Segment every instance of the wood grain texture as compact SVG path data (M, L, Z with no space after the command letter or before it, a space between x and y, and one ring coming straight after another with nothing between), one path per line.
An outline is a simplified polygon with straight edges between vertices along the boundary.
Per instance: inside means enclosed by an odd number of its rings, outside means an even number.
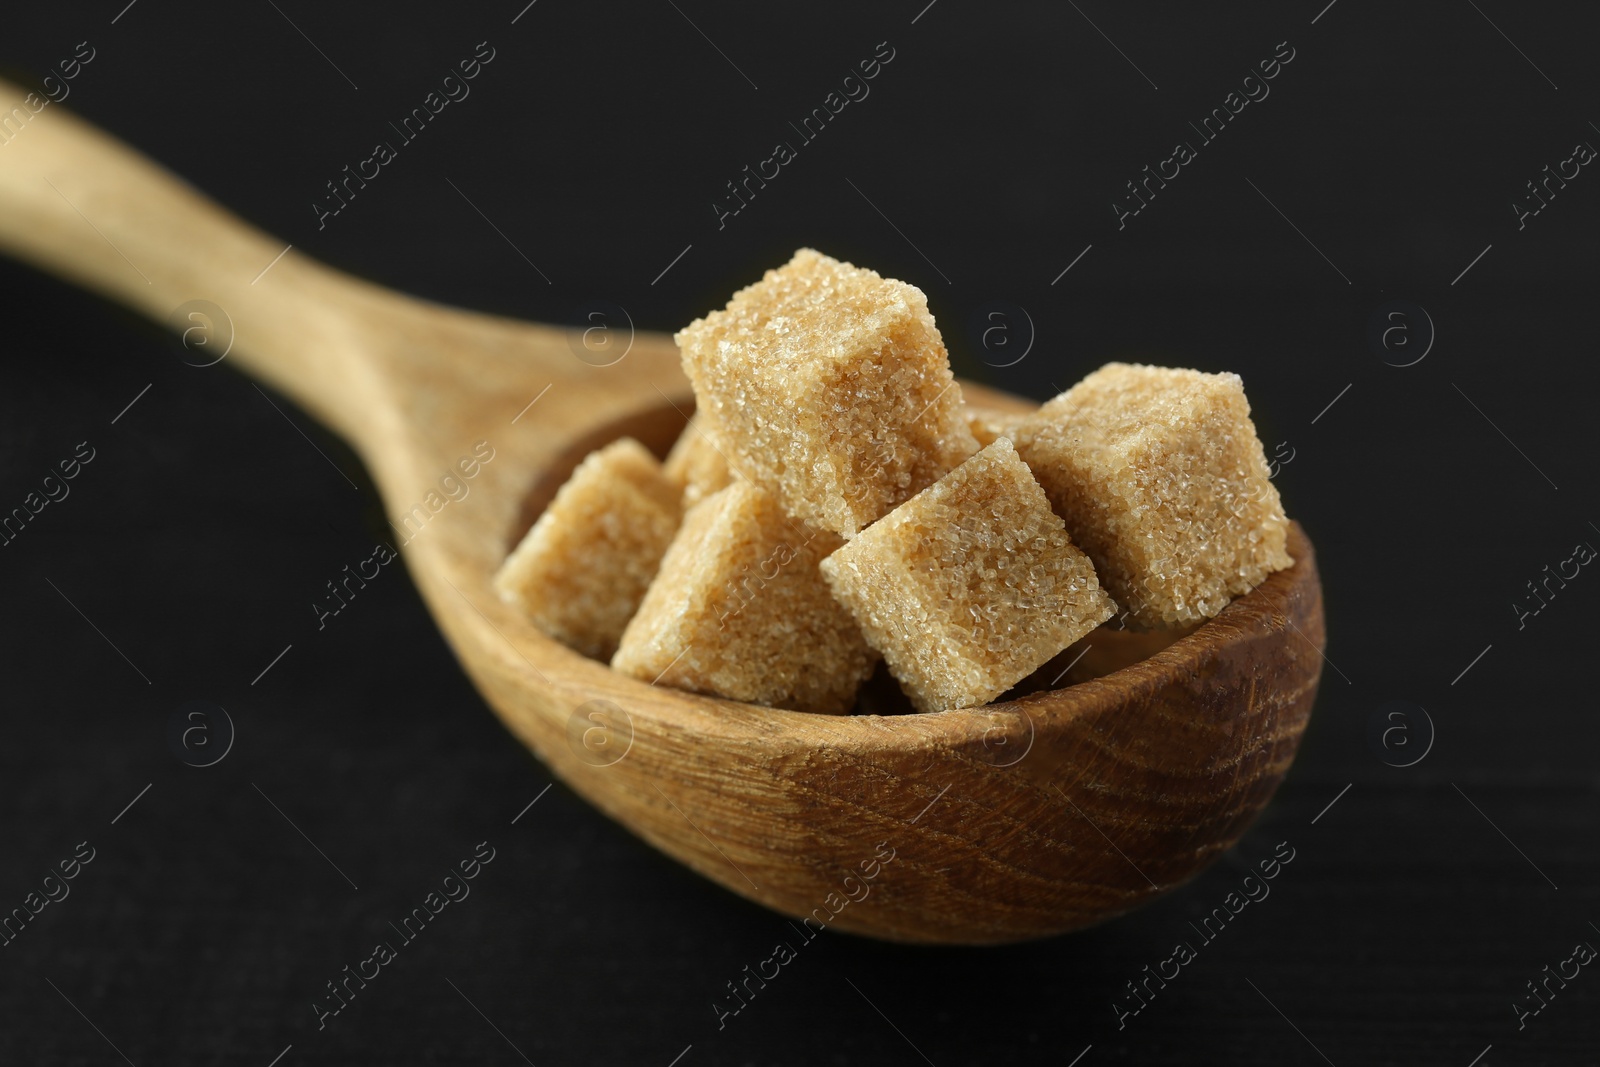
M493 595L490 576L574 463L590 448L627 431L663 452L692 407L671 338L640 332L620 363L594 368L573 354L567 331L446 308L389 292L318 265L249 227L132 151L53 106L7 146L0 170L0 247L160 319L196 297L222 306L237 332L230 360L284 392L350 440L375 476L416 584L467 672L509 729L579 793L657 848L728 888L792 916L815 914L833 928L901 941L995 943L1044 936L1105 921L1183 882L1232 843L1267 802L1292 759L1316 693L1325 638L1315 556L1302 530L1293 528L1289 548L1297 563L1153 656L1063 690L1035 692L984 708L931 715L816 716L755 707L644 685L547 639ZM434 508L440 483L480 441L493 451L460 498ZM606 747L583 743L595 700L621 709ZM862 898L842 905L862 867L893 849ZM969 397L994 407L1024 403L969 386ZM23 94L0 82L0 110Z

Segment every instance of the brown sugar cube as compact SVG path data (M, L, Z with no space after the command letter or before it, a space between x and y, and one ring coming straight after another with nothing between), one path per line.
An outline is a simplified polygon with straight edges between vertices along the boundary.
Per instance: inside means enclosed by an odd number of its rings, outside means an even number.
M962 413L979 447L986 447L1000 437L1011 437L1017 427L1027 416L1022 413L1001 411L963 403Z
M1091 560L1073 545L1063 524L1009 440L1000 438L825 559L820 567L836 598L847 606L916 707L925 713L982 705L994 699L1114 614L1114 602L1100 589Z
M785 513L848 538L970 456L978 447L960 412L960 398L942 341L920 289L802 248L788 264L735 295L725 308L695 321L675 336L709 433L733 469L775 495Z
M1016 449L1033 471L1075 540L1094 560L1101 581L1137 626L1156 629L1215 617L1229 601L1293 562L1286 550L1287 521L1251 419L1239 375L1113 363L1098 370L1030 416L1015 433Z
M497 573L493 584L502 599L521 608L541 630L586 655L609 659L645 593L680 521L679 489L664 476L661 465L639 442L625 437L585 458Z
M703 416L697 414L689 422L669 452L664 462L664 473L682 492L682 505L685 510L729 484L733 477L724 458L705 432Z
M802 711L842 714L852 707L857 689L870 673L876 659L847 611L831 597L817 569L819 561L843 542L837 536L786 518L773 496L744 481L736 481L690 509L634 619L628 625L611 666L638 679L728 698Z

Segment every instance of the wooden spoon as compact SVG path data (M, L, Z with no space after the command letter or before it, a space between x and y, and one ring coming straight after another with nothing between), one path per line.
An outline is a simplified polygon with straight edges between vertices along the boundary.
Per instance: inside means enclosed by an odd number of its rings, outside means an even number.
M415 582L468 674L506 725L571 787L646 841L726 888L810 924L910 942L1001 943L1070 931L1125 912L1184 882L1234 842L1267 802L1291 762L1316 694L1325 640L1320 588L1311 544L1296 526L1288 547L1297 561L1193 632L1105 676L979 708L936 714L825 716L773 710L646 685L550 641L492 593L490 575L587 449L626 433L664 450L693 405L670 338L639 332L616 364L596 367L631 343L627 329L610 336L611 354L590 356L569 331L450 309L388 291L324 267L248 226L133 151L51 104L0 147L0 247L164 321L188 300L211 300L232 320L232 360L300 403L352 442L374 475ZM968 397L994 407L1026 403L967 385ZM23 91L0 82L0 115L22 104ZM1122 638L1102 630L1086 642L1103 658ZM477 446L483 460L470 480L458 466ZM440 485L447 476L470 491L456 501ZM208 360L227 338L217 326Z

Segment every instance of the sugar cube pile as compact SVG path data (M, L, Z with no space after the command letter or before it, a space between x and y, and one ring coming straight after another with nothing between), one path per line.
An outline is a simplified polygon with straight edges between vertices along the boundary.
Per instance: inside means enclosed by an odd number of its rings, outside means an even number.
M1108 620L1147 630L1202 622L1292 562L1286 550L1287 524L1238 375L1111 363L1028 415L965 403L925 297L912 286L805 249L675 335L697 409L663 463L626 438L584 459L500 570L495 588L546 634L643 682L804 713L847 714L880 658L917 711L935 713L990 703Z

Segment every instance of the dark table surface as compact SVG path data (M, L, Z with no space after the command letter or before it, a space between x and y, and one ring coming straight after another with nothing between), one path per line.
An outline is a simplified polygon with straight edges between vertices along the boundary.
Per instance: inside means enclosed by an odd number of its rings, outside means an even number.
M1600 972L1547 983L1537 1015L1528 988L1600 938L1600 727L1589 688L1600 582L1581 569L1535 616L1527 587L1600 538L1595 465L1595 258L1600 189L1573 146L1600 143L1593 7L1494 3L1149 5L896 5L572 4L216 5L120 1L8 10L0 58L9 77L38 81L62 59L91 51L65 101L306 254L425 297L556 323L603 298L649 329L674 329L806 244L922 286L964 375L1042 399L1111 357L1241 372L1287 506L1319 546L1331 659L1297 764L1267 813L1212 870L1141 912L1079 935L993 950L908 948L827 933L721 1029L711 1004L785 933L784 921L662 858L557 784L487 712L399 569L318 632L310 602L384 530L372 483L348 447L229 367L195 368L161 328L11 261L0 262L6 353L0 385L0 509L20 504L62 458L93 450L69 491L1 549L6 738L0 749L0 907L19 906L59 861L93 854L59 899L0 951L0 1062L11 1064L581 1063L678 1064L896 1063L1587 1064L1600 1062ZM312 1001L483 841L495 855L461 900L323 1028ZM335 217L312 204L482 41L494 54L471 88ZM851 104L736 216L724 190L867 57L890 50L866 97ZM1135 1015L1127 991L1282 842L1295 854L1282 874ZM189 700L225 706L237 732L226 759L201 769L175 759L167 725ZM1196 154L1135 216L1126 186L1182 139ZM1211 142L1190 129L1237 90L1256 95ZM999 305L1025 359L980 340ZM1269 83L1244 81L1260 61L1292 54ZM1577 176L1529 192L1548 166Z

